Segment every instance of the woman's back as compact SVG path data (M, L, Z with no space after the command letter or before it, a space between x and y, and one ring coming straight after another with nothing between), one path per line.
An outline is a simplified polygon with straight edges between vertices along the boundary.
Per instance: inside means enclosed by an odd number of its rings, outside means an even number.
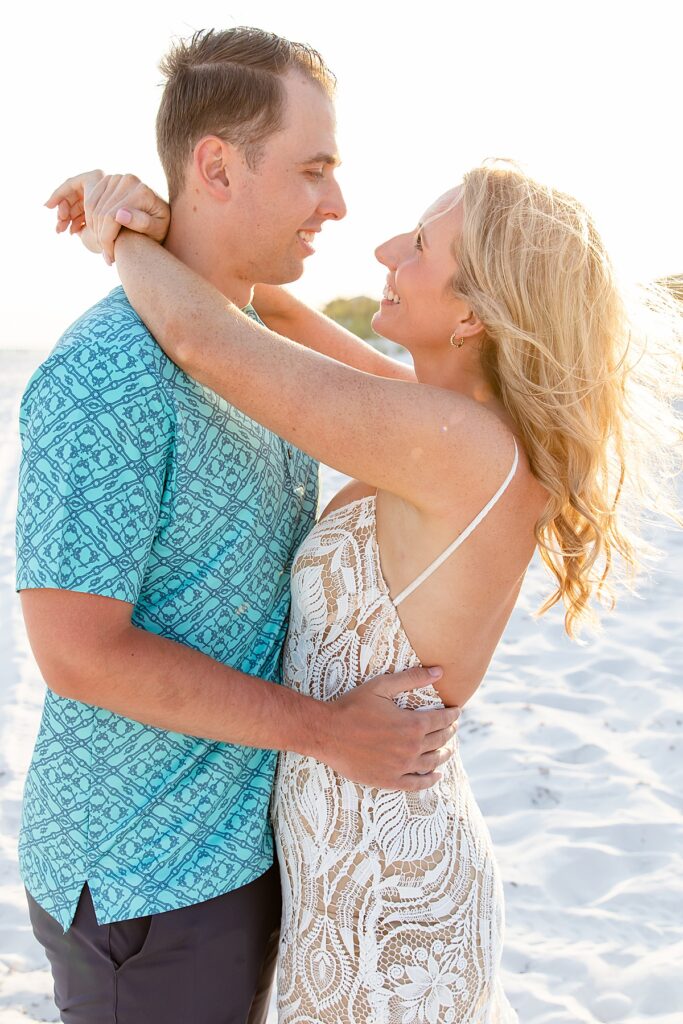
M527 567L535 548L534 526L548 495L529 471L528 460L512 434L509 438L509 471L498 487L477 481L474 486L464 487L456 506L446 514L427 514L388 492L371 490L355 480L334 497L325 511L325 516L358 499L373 497L376 551L384 585L397 605L397 616L420 660L425 665L438 664L445 671L437 687L445 705L464 705L481 681L514 606Z

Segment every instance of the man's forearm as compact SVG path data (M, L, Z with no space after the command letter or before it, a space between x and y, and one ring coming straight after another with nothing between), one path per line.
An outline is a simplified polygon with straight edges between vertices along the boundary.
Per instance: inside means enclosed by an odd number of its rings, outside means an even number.
M119 715L167 731L252 747L291 751L319 759L351 780L382 788L415 790L432 786L438 779L436 768L453 754L447 745L454 733L458 708L421 712L398 709L393 699L400 692L433 684L442 670L419 667L369 680L330 701L320 701L231 668L194 649L131 625L133 605L110 597L50 588L22 589L21 601L29 639L37 662L48 686L62 697L109 710Z
M59 661L49 652L34 651L49 686L63 696L108 709L120 715L164 730L253 747L289 750L319 758L329 743L330 706L284 687L242 673L184 645L131 626L122 629L120 634L100 643L96 653L89 655L81 648L62 655Z

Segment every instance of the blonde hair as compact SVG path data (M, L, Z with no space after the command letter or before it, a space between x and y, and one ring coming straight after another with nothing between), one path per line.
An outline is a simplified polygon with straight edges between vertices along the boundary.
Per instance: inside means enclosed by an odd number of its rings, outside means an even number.
M643 511L665 512L679 522L672 486L682 429L671 400L680 384L683 335L681 309L668 291L653 284L629 302L616 283L615 273L590 215L575 198L533 180L511 161L487 161L466 174L462 187L463 231L455 253L459 268L452 283L457 295L468 300L486 328L480 355L487 379L519 428L534 475L548 491L548 503L535 528L541 556L555 578L556 588L537 613L564 601L566 633L574 637L585 620L597 621L590 599L614 607L616 577L632 588L636 572L655 550L639 536Z

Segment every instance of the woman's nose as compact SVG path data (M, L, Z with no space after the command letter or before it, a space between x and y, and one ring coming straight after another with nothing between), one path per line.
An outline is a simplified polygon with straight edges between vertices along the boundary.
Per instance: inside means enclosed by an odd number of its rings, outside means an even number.
M379 263L389 268L390 266L390 254L391 240L387 240L379 245L375 250L375 257Z

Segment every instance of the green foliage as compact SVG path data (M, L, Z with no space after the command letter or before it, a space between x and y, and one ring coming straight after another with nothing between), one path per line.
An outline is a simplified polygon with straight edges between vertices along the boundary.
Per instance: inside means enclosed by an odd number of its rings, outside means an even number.
M370 325L372 317L379 307L379 300L370 298L366 296L359 296L351 298L337 298L328 303L322 310L324 314L362 339L368 339L376 337Z

